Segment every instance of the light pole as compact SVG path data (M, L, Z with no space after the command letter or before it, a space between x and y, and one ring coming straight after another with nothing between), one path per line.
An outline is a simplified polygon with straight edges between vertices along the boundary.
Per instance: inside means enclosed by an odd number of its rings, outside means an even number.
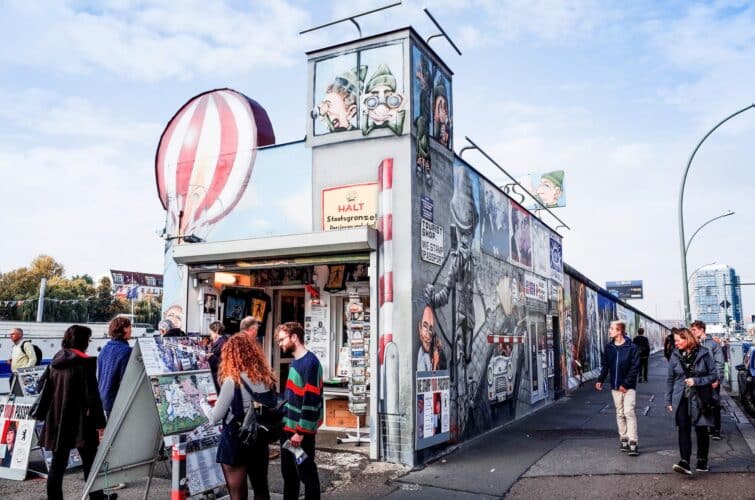
M693 276L694 277L703 267L709 266L717 264L717 263L718 262L714 261L713 262L700 266L697 268L692 272L687 280L688 284L691 280Z
M688 280L687 282L687 266L686 257L688 244L685 240L683 210L684 190L689 169L696 153L704 141L719 127L724 123L734 117L750 109L755 108L755 103L750 105L730 115L721 121L708 131L702 139L698 143L690 156L683 174L679 195L678 211L679 219L678 223L679 227L679 231L680 253L682 270L683 295L685 303L685 323L691 322L690 310Z
M698 227L687 242L683 249L683 255L684 269L686 273L686 256L691 243L697 234L707 225L715 221L734 214L734 211L729 210L728 212L712 218L708 220ZM685 284L685 321L688 325L691 321L691 313L689 299L689 283L691 279L701 268L697 268L689 277L686 277Z

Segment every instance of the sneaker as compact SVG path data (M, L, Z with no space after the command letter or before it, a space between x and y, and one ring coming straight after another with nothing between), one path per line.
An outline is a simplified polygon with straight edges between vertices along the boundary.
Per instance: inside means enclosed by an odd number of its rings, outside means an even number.
M636 442L630 442L629 444L629 448L628 455L631 456L638 456L639 454L637 444Z
M688 462L688 461L684 460L680 460L677 464L673 465L672 469L676 472L687 475L692 475L692 471Z
M708 472L709 470L708 461L704 459L698 459L697 462L696 471L701 472Z
M621 440L620 445L620 451L625 452L629 452L630 450L629 444L628 440Z
M720 441L722 438L719 430L711 430L710 433L710 438L713 440Z

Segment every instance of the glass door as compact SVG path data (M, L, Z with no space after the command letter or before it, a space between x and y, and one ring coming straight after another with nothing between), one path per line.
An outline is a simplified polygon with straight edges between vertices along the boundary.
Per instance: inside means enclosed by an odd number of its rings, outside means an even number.
M275 335L275 328L282 323L294 321L304 324L305 308L305 297L304 290L300 289L278 290L274 291L274 315L275 321L273 325L273 342L274 362L274 370L278 376L279 382L279 390L283 392L287 380L288 370L293 357L290 353L284 353L277 345L277 339Z

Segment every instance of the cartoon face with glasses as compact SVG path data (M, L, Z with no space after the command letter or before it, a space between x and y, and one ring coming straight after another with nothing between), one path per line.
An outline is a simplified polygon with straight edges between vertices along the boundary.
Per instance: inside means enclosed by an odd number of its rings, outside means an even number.
M388 128L397 135L402 134L405 115L403 94L396 92L397 86L396 79L387 66L380 64L366 85L362 100L362 106L364 117L362 128L363 135L368 135L376 128Z

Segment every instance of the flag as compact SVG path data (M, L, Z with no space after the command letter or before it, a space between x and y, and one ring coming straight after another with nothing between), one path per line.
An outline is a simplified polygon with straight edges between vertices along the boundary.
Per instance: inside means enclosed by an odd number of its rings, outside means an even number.
M129 290L127 294L127 299L132 300L133 300L138 298L138 286L134 284Z

